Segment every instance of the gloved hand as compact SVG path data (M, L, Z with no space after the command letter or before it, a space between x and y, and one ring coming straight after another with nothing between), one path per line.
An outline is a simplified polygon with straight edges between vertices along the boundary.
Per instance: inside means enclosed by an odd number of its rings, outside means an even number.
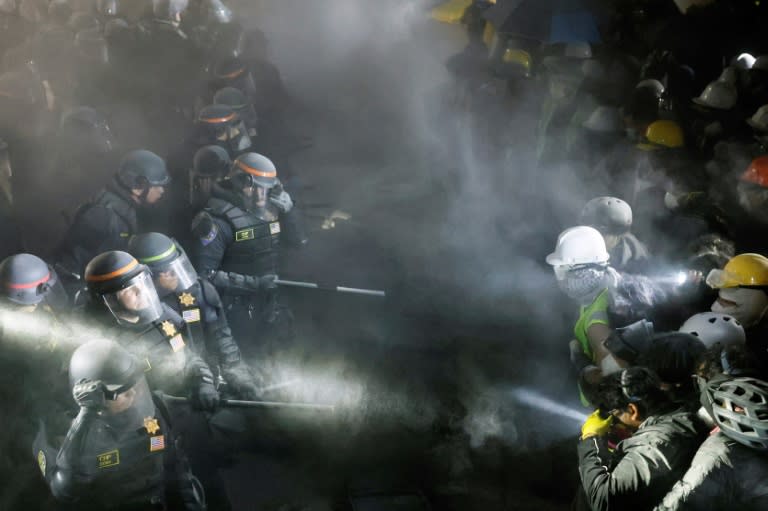
M270 202L277 207L280 212L284 214L290 212L293 207L293 202L289 194L284 189L281 183L279 181L274 187L270 189L268 194Z
M585 439L597 436L604 436L610 431L613 421L613 416L609 416L605 419L601 417L600 410L595 410L585 421L581 429L581 439Z
M241 362L226 368L222 368L222 375L227 383L233 390L235 395L246 400L255 400L258 398L259 390L256 380L248 367L245 363Z
M192 409L214 412L220 401L220 397L219 393L212 382L203 379L194 390L192 396Z
M277 287L275 281L278 277L274 274L269 274L258 277L259 285L258 283L260 289L273 289Z
M105 385L100 381L83 378L76 383L72 390L73 397L80 407L91 409L99 409L104 407L106 399L105 394Z

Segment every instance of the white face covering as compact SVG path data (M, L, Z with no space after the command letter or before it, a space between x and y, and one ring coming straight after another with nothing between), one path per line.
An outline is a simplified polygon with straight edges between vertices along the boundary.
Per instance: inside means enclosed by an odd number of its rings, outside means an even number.
M711 307L712 312L731 315L740 322L746 329L760 323L768 310L768 295L763 290L740 288L723 288L719 290L719 297L736 304L725 306L718 301L714 302Z

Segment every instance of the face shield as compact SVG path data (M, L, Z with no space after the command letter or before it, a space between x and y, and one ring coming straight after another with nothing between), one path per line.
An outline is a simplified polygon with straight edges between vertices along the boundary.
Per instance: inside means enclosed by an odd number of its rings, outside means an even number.
M175 292L180 292L190 288L197 282L197 274L185 253L181 252L179 256L168 264L161 267L153 267L152 272L156 290L162 297Z
M238 115L247 129L247 133L250 139L258 135L258 117L254 107L252 104L247 104L235 109Z
M121 385L105 382L105 405L99 413L100 417L114 429L124 432L136 431L147 426L147 422L155 419L156 411L148 385L143 374L139 374L136 381Z
M218 124L207 128L209 135L207 142L211 142L227 150L230 155L235 155L244 152L251 147L252 143L244 124L241 119L230 123Z
M114 292L103 295L104 302L120 325L145 325L157 320L162 315L162 307L149 272L143 271L128 281L126 286Z

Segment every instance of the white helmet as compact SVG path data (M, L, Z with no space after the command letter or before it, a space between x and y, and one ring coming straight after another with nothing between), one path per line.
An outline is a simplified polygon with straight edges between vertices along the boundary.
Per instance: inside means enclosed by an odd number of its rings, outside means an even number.
M613 233L621 233L627 231L631 227L633 219L632 210L629 204L623 200L615 197L610 197L604 196L591 199L584 207L581 212L580 219L580 223Z
M635 87L635 89L649 89L654 92L658 97L665 93L665 87L662 82L656 79L644 79L638 83Z
M738 79L737 70L734 66L729 66L724 68L722 72L717 81L724 82L734 86L736 85Z
M736 89L733 85L723 81L714 81L708 85L699 97L693 99L693 102L701 106L721 110L729 110L733 108L737 102L738 96Z
M746 338L744 329L740 322L732 316L726 314L710 312L702 312L692 316L680 327L679 331L691 334L699 338L705 345L708 348L717 343L726 346L733 344L745 344Z
M577 226L565 230L558 237L555 251L546 257L546 263L555 266L589 264L604 264L608 262L609 257L603 237L596 229L586 226Z
M754 66L756 59L754 56L748 53L742 53L737 57L733 58L731 62L731 66L743 70L749 70Z
M752 128L758 131L768 132L768 104L762 106L757 110L753 116L746 121Z
M624 133L624 123L618 108L606 106L598 106L589 117L582 125L585 129L599 133Z

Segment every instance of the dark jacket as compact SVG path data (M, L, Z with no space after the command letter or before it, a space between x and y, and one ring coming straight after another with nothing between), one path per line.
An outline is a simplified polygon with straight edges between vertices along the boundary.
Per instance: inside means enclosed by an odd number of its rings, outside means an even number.
M138 232L137 205L131 197L130 192L116 183L112 183L103 190L93 199L79 208L58 252L60 256L58 262L68 271L82 275L85 267L92 258L103 252L111 250L126 250L129 238Z
M711 435L701 446L693 459L690 467L654 511L724 511L728 510L755 511L768 509L768 454L747 447L730 439L719 431Z
M597 437L582 440L578 446L580 476L588 505L592 511L620 510L625 511L653 509L686 471L703 437L704 433L694 415L688 412L678 411L649 418L643 422L633 436L619 443L614 451L610 453L605 439Z

